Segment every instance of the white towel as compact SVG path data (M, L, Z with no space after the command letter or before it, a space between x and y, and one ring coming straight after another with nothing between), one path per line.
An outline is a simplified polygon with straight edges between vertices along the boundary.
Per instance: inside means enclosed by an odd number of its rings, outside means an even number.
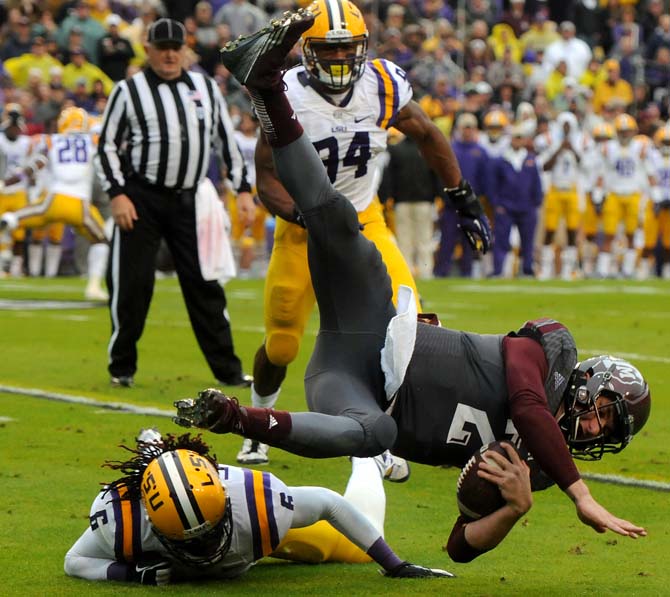
M389 322L384 346L381 351L381 366L385 376L385 390L388 400L392 399L404 380L405 374L413 353L416 339L417 319L417 309L413 291L410 287L401 285L398 290L398 296L397 315Z
M206 177L198 186L195 199L197 237L198 241L198 256L202 275L205 280L217 280L223 284L236 276L237 272L229 236L231 228L231 222L213 183Z

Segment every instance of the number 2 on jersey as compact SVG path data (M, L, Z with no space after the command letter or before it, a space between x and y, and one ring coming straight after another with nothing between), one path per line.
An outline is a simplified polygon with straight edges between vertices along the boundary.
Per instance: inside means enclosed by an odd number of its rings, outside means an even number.
M354 174L354 178L359 178L367 174L367 164L371 157L369 133L364 131L358 131L354 135L341 164L346 167L356 167ZM339 165L339 145L336 137L329 137L313 143L316 150L319 154L326 168L331 183L334 183L337 177ZM321 154L325 150L325 155Z
M62 137L58 139L58 144L57 148L58 154L58 161L62 164L75 162L78 163L86 163L88 160L88 148L86 138L78 136L74 137Z

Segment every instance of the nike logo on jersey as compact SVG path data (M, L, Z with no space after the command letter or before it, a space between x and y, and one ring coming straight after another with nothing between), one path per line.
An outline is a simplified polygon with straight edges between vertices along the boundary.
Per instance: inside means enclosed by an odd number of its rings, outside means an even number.
M369 114L368 115L361 117L354 117L354 121L355 123L359 123L371 117L373 115Z
M558 372L554 372L554 390L558 389L565 381L565 377Z
M268 429L272 429L273 427L278 425L278 422L275 417L271 414L269 416L269 424Z

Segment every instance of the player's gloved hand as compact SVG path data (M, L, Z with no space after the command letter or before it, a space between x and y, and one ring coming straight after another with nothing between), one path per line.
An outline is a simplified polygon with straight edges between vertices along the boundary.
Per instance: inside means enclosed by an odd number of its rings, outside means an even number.
M482 206L467 180L462 180L457 187L445 190L457 213L458 219L458 226L473 249L486 253L491 247L491 228Z
M177 408L177 414L172 420L177 424L184 427L205 428L220 433L241 431L239 416L240 407L236 398L230 398L217 389L211 388L199 392L197 399L184 399L176 401L172 404Z
M455 575L445 570L428 568L406 562L404 562L390 570L379 572L384 576L395 578L453 578Z
M143 585L166 585L170 583L172 570L172 564L168 561L160 558L157 554L155 557L150 556L134 564L134 568L131 572L132 580Z
M306 229L306 224L304 218L302 214L295 205L292 215L291 221L296 224L305 229Z

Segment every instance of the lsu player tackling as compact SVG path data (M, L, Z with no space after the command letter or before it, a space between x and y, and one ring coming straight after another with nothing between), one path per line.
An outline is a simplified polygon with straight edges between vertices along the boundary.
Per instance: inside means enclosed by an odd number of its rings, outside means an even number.
M154 429L141 430L132 459L125 462L107 462L105 466L123 472L124 476L106 486L95 498L91 507L88 527L66 554L64 565L66 574L84 579L132 582L148 585L161 585L198 579L229 579L245 574L261 557L270 556L313 563L326 560L353 563L376 561L384 568L383 575L398 578L452 577L447 571L414 565L399 559L382 537L385 499L381 478L372 459L352 459L352 473L344 497L323 487L289 487L272 474L218 464L200 437L162 435ZM295 551L291 535L297 527L317 534L319 549L312 552ZM374 501L369 494L381 497L382 509L375 512L367 506ZM354 506L357 501L366 509L366 513Z
M63 110L58 119L58 134L43 137L43 143L33 149L32 158L22 172L22 176L34 176L40 171L46 169L46 190L39 202L16 211L5 213L0 220L0 231L4 228L13 230L20 226L27 228L39 228L53 222L62 222L73 227L92 242L88 256L88 282L85 292L86 299L107 301L108 297L101 284L105 272L109 250L104 230L104 222L97 208L91 204L91 197L94 172L93 157L96 151L94 138L89 134L89 116L82 108L71 107ZM15 176L6 180L5 185L14 183L21 177Z
M488 249L489 230L480 235L481 224L476 217L482 209L469 184L462 179L458 163L446 138L412 98L412 89L403 70L388 60L368 60L368 33L361 11L349 0L318 0L308 7L315 17L313 25L302 34L302 65L287 72L284 79L288 97L304 127L306 135L314 145L335 188L346 196L356 208L364 236L375 244L390 275L395 299L399 285L410 286L418 297L410 270L385 222L376 193L382 171L382 155L386 148L388 129L392 126L416 141L429 166L440 176L459 215L459 225L475 248ZM274 244L267 273L264 293L265 341L255 354L254 379L251 393L253 406L271 408L276 402L289 364L296 358L307 320L315 302L307 259L307 231L300 225L301 219L292 199L280 182L274 169L270 147L262 134L256 152L257 187L260 199L272 214L277 215ZM268 462L267 445L246 440L237 458L239 463L256 464ZM389 467L390 480L404 480L408 475L406 465L398 460L396 473ZM352 290L352 302L361 299ZM486 241L477 243L476 236L483 236Z

